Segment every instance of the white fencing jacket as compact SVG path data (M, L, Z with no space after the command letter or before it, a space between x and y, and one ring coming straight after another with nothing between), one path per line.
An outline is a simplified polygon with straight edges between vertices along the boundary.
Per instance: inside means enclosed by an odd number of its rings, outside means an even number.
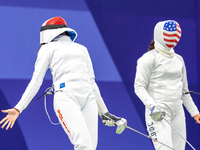
M184 103L184 105L191 115L192 117L197 114L199 114L199 112L190 95L190 94L185 95L184 93L189 91L188 86L185 66L184 61L181 56L175 53L172 58L167 57L162 54L155 49L145 53L142 57L139 58L137 64L137 68L134 86L136 95L138 96L147 108L151 109L154 105L165 104L170 107L174 114Z
M94 73L92 64L87 48L81 45L71 41L70 37L64 35L60 35L51 42L42 46L39 51L38 54L33 75L31 80L24 93L21 99L15 107L21 112L24 110L36 94L38 91L43 81L44 76L48 68L50 68L53 78L53 84L56 91L64 84L66 89L70 90L70 92L78 98L82 99L83 98L87 98L87 96L93 92L95 96L99 109L99 113L104 113L108 111L101 96L97 85L96 85Z

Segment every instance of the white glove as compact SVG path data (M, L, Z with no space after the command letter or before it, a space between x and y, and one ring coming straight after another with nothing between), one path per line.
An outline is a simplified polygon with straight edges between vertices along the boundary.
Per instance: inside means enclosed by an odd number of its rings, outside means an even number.
M117 125L117 121L122 119L119 117L114 116L116 115L111 114L108 112L106 112L106 113L99 116L102 118L102 123L103 121L104 125L109 126L116 126Z
M164 117L166 113L165 112L163 109L157 106L153 106L151 110L151 115L150 113L151 118L155 121L161 121Z

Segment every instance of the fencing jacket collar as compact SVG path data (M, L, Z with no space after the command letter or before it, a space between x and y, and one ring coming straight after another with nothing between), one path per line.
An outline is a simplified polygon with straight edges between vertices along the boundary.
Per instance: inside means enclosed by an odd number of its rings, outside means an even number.
M173 58L175 53L173 48L169 49L168 49L164 47L156 41L155 42L155 49L160 53L166 57L171 58Z

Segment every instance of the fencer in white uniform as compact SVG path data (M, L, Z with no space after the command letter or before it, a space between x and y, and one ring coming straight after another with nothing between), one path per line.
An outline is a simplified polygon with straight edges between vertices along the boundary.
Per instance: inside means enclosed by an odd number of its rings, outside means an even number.
M188 91L188 84L187 80L186 69L183 58L179 55L175 53L173 47L175 47L180 39L181 35L181 29L179 25L176 21L168 20L166 21L162 21L157 23L154 29L154 44L155 48L147 52L141 57L137 60L137 67L134 85L135 93L145 105L145 119L148 133L151 137L156 139L161 142L177 150L185 150L185 142L181 136L175 131L172 128L165 120L159 119L162 121L155 120L150 115L157 112L159 113L161 112L166 113L165 118L180 132L182 136L186 139L186 131L185 116L183 106L184 105L192 117L199 123L200 117L199 112L190 94L183 94ZM167 150L171 148L169 148L155 141L153 141L154 146L156 150Z
M21 112L26 108L38 91L41 85L47 69L50 68L53 78L53 83L55 92L54 97L54 109L59 121L74 147L75 150L95 150L97 146L98 126L98 114L104 115L103 122L105 125L112 126L116 125L116 121L122 119L109 113L107 108L102 98L98 87L96 83L92 63L87 48L73 41L77 38L77 33L72 29L67 27L67 25L64 19L60 17L54 17L44 22L41 28L40 35L40 44L42 45L39 51L35 65L35 69L32 78L21 99L14 108L13 110ZM7 118L1 121L0 124L4 122L3 128L8 122L10 122L7 129L15 123ZM9 114L9 112L4 112ZM16 120L16 116L14 120Z

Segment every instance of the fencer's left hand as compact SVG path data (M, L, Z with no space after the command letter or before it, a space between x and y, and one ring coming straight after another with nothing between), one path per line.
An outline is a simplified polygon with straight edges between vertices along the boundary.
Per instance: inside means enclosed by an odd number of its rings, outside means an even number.
M108 112L107 112L105 113L101 115L100 115L102 119L102 123L103 121L104 125L109 126L116 126L117 125L116 122L122 119L120 117L116 117L116 116Z
M194 117L194 118L196 121L196 123L200 124L200 114L196 114Z

